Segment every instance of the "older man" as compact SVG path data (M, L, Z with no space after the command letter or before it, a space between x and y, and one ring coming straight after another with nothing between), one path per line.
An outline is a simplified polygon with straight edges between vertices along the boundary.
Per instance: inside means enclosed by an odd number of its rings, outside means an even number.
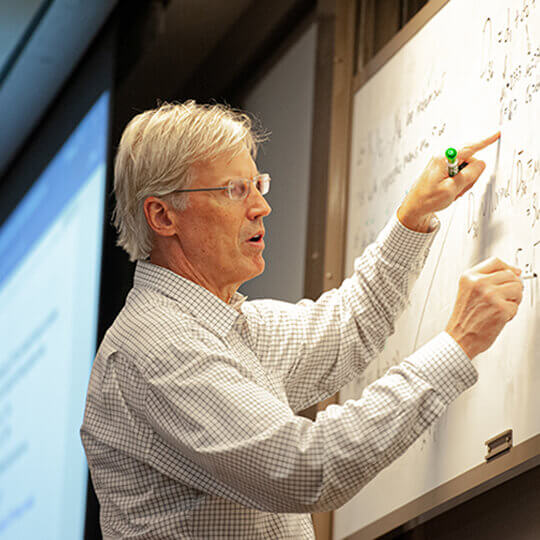
M470 163L456 176L449 179L444 158L433 158L397 212L375 242L356 260L354 275L315 302L304 300L295 305L269 300L246 302L236 289L264 270L264 219L271 211L265 198L271 178L257 169L254 159L257 140L247 116L218 105L204 106L190 102L163 106L136 116L125 129L118 151L115 168L116 215L119 243L137 263L133 285L124 307L102 341L92 371L81 435L101 509L103 538L280 539L314 538L309 512L337 509L402 452L478 377L470 359L490 346L507 321L514 317L523 292L518 270L494 258L463 274L455 308L446 330L366 389L360 399L320 412L314 422L296 413L333 394L362 371L381 349L407 299L410 285L422 265L439 224L433 213L446 207L472 186L486 166L472 155L498 138L498 134L460 152L460 160Z

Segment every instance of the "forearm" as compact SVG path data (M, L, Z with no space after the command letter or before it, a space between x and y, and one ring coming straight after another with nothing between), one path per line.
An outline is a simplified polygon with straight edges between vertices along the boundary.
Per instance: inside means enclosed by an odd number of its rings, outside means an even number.
M177 429L164 433L162 423L157 429L171 444L178 447L182 455L198 468L197 477L201 479L201 489L251 508L269 512L302 513L335 509L350 499L381 470L400 455L443 413L450 401L476 381L476 372L467 357L448 336L442 335L366 388L360 399L338 406L331 406L317 415L315 422L293 415L286 405L276 400L247 381L237 380L233 388L242 392L242 397L233 402L221 399L228 390L225 386L206 402L218 404L207 408L204 422L212 429L182 432L187 426L200 424L192 414L181 423L176 419L178 415L185 416L188 407L179 408L175 418ZM234 415L235 421L215 431L220 419Z
M351 400L340 406L331 406L319 414L317 418L324 430L328 449L325 459L326 463L323 486L317 503L309 511L325 511L337 508L349 500L383 469L405 452L427 428L431 426L446 410L447 406L461 393L474 384L478 375L471 362L455 342L447 334L441 334L365 389L359 400Z
M408 230L394 217L381 233L375 243L369 246L355 262L355 273L337 289L325 293L317 302L305 301L301 303L304 308L300 322L304 333L304 340L301 354L288 356L295 359L285 377L289 400L294 410L298 410L331 395L360 373L382 349L388 336L393 333L395 321L407 303L411 288L424 263L435 233L425 234Z

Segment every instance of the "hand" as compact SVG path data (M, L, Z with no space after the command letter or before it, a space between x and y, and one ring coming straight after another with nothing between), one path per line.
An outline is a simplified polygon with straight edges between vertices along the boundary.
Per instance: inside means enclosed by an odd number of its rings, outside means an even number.
M443 210L472 187L485 169L486 164L482 161L478 160L473 157L475 153L487 147L500 138L500 131L488 138L475 144L469 145L458 151L458 164L465 162L469 164L453 177L448 177L448 167L446 158L442 156L433 157L417 181L408 193L398 211L398 218L402 224L411 229L427 233L434 212Z
M518 277L521 273L520 269L510 266L496 258L490 258L465 272L460 279L457 297L453 312L445 331L456 341L471 359L491 346L507 322L515 316L522 298L523 290L522 280Z

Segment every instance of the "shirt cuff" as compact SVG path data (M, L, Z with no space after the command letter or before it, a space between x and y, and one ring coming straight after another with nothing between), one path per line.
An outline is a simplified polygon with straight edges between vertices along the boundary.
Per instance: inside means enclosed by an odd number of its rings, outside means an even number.
M420 259L425 259L437 232L440 228L440 221L434 216L431 222L430 232L426 233L411 230L404 226L399 220L395 212L392 217L380 234L378 240L380 242L382 255L388 260L394 260L401 263L405 260L416 261Z
M446 406L464 391L472 386L478 380L478 373L472 362L463 350L449 334L442 332L418 350L404 361L435 389Z

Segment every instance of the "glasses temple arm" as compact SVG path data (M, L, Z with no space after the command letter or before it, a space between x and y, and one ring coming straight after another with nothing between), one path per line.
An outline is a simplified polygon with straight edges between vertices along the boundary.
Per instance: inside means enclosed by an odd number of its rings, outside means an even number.
M173 193L189 192L202 191L208 191L225 190L230 189L227 187L219 187L215 188L205 188L189 189L175 190L170 193Z

